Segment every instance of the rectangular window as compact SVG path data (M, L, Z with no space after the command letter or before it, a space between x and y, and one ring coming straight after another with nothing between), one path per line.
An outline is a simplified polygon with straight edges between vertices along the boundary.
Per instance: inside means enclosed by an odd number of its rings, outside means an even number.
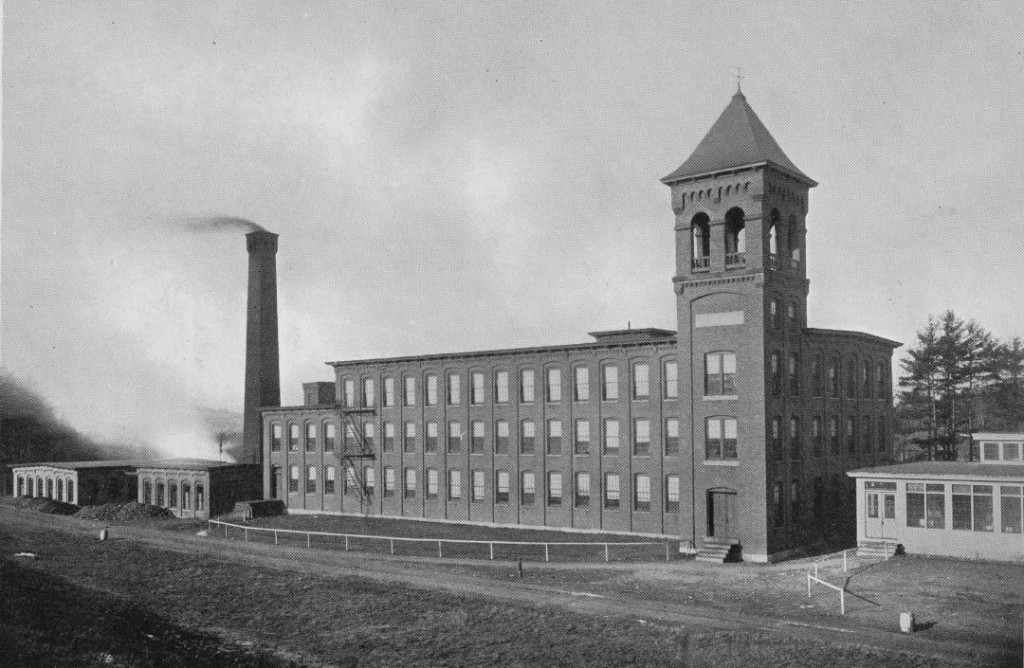
M433 421L426 422L426 431L425 452L432 453L437 452L438 448L438 439L439 435L438 430L438 423Z
M452 501L461 500L461 471L453 469L448 471L448 499Z
M828 378L831 396L838 399L840 392L839 363L838 357L834 357L829 361L828 374Z
M981 453L982 461L1000 461L1000 443L992 443L986 442L982 444Z
M680 443L679 440L679 422L678 418L667 418L665 422L665 456L674 456L679 454Z
M407 499L414 499L416 495L417 482L416 477L416 470L408 467L404 472L404 497Z
M425 378L425 401L426 405L437 405L438 401L438 377L434 374L428 374Z
M289 492L294 493L298 493L299 489L299 466L291 466L289 470ZM146 497L147 503L149 498L149 494L147 492ZM198 505L198 487L197 490L197 507ZM28 480L31 484L31 479Z
M608 418L604 422L604 433L603 450L605 454L618 454L619 450L620 437L619 430L619 423L617 419Z
M606 401L616 400L619 398L618 381L618 367L612 364L609 364L602 367L602 399Z
M363 425L364 445L367 450L372 450L374 446L375 434L375 427L373 423L369 422L365 422Z
M456 453L461 451L461 445L462 433L461 424L457 421L450 421L449 426L447 444L448 453Z
M678 363L675 361L669 361L664 364L663 371L663 396L667 399L674 399L678 397Z
M280 452L282 444L282 427L278 422L271 425L271 452Z
M906 508L907 526L914 528L921 528L925 527L925 506L924 483L906 483Z
M945 529L945 485L928 483L926 486L926 510L927 528Z
M1008 442L1002 444L1002 460L1008 462L1016 462L1021 460L1021 443L1016 443ZM880 418L880 425L881 423L882 418Z
M510 475L508 471L496 470L495 499L495 503L503 504L509 502L510 496ZM523 474L525 480L526 473Z
M306 438L305 447L307 452L315 451L317 446L317 425L312 423L307 423L306 428Z
M800 372L799 355L796 353L790 353L787 362L788 384L790 396L799 396L800 392L799 383Z
M495 424L495 454L507 454L509 450L509 437L510 431L508 422L504 420L498 420Z
M633 427L634 455L645 456L650 454L650 421L647 419L639 418L634 420Z
M559 472L548 472L547 500L548 506L561 506L563 493L562 490L562 474Z
M383 452L393 452L395 447L396 429L394 423L390 422L383 422L383 440L382 444Z
M792 459L800 459L802 455L802 426L799 417L791 416L789 423L789 433L790 453Z
M634 475L634 510L642 512L650 511L651 505L651 490L650 477L647 475Z
M316 482L317 474L316 476L317 469L313 466L308 466L307 469L306 485L305 490L307 494L316 492ZM156 505L163 505L161 502Z
M794 524L799 522L801 513L800 492L800 487L799 482L794 480L791 483L790 503L791 507L791 520Z
M616 509L619 507L620 495L620 475L611 473L605 475L604 496L604 507L607 509Z
M847 384L847 398L856 398L857 380L857 375L856 360L854 359L850 359L847 364L846 376Z
M485 438L485 423L482 421L473 421L471 424L471 452L475 454L481 454L484 452Z
M846 422L846 435L845 433L850 454L856 455L857 449L857 444L856 433L857 429L856 421L856 417L852 416L848 416Z
M372 496L375 492L375 471L372 466L365 466L363 473L363 481L366 496Z
M364 378L362 382L363 402L363 407L373 407L375 404L375 386L373 378Z
M584 366L575 367L574 374L574 400L580 402L589 401L589 368Z
M770 455L773 460L781 460L783 453L782 438L781 434L782 430L782 420L781 416L773 416L770 423L769 434Z
M355 388L355 381L352 379L345 379L343 383L343 399L345 407L355 407L356 403Z
M531 471L524 471L521 475L520 503L523 505L533 505L535 501L536 486L535 481L535 474ZM506 486L508 481L506 476ZM507 489L506 491L506 501L507 499Z
M481 372L473 372L471 375L472 386L471 384L471 403L475 405L483 404L485 400L485 383L484 374Z
M644 399L648 398L650 394L649 381L649 365L645 363L638 363L633 365L632 372L633 399Z
M872 388L871 369L871 364L870 360L864 360L861 373L861 380L860 387L862 396L869 398L871 397Z
M557 402L561 401L562 394L561 375L561 369L555 368L550 368L546 370L546 401L551 402Z
M407 453L412 453L416 451L416 423L411 421L405 423L404 427L403 446L403 451Z
M533 454L535 451L535 423L530 420L526 420L521 423L520 452L524 454Z
M414 377L404 377L404 406L414 406L416 402L416 383Z
M589 455L590 447L590 420L579 419L575 421L575 431L574 454L579 455Z
M288 425L288 452L298 452L299 434L299 426L293 423Z
M781 356L778 351L774 351L770 354L769 363L769 377L772 394L775 396L781 395Z
M993 532L994 528L993 515L993 486L987 485L952 484L952 529L957 530L963 530L979 532Z
M706 420L706 460L732 460L737 459L737 419L728 417L713 417Z
M495 375L495 401L498 403L507 403L509 400L509 375L508 371L498 371Z
M396 480L395 469L391 467L384 467L384 484L383 497L394 497L396 490Z
M884 399L887 394L887 379L886 368L880 361L877 365L875 377L877 385L877 395L879 399Z
M520 401L523 403L532 403L535 399L534 383L535 379L533 370L529 369L523 369L520 373L520 389L519 387Z
M705 355L705 396L735 396L736 360L735 352L713 352Z
M680 507L680 477L677 475L670 475L666 477L666 495L665 504L666 512L678 512Z
M388 377L384 379L383 407L393 407L395 404L395 385L394 378Z
M483 471L477 470L472 472L472 502L481 502L485 500L485 472Z
M1000 486L1000 497L1002 533L1007 533L1022 534L1022 519L1024 515L1022 504L1024 500L1024 496L1022 496L1022 488L1018 486Z
M823 388L822 383L822 355L815 355L811 363L812 391L813 396L818 397L822 396L822 392Z
M812 425L811 432L813 453L815 457L821 457L823 454L823 442L822 421L821 416L816 416L812 418Z
M456 373L452 373L448 375L447 400L449 405L458 405L461 400L461 377Z
M562 442L562 422L559 420L549 420L547 423L547 453L555 455L561 454Z
M350 466L345 467L345 475L343 483L343 494L352 494L357 492L357 485L354 468Z
M828 420L829 439L830 449L833 454L838 454L840 450L839 423L839 420L837 416L830 416Z
M332 422L328 422L324 424L324 451L334 451L336 446L336 425Z
M576 507L588 507L590 503L591 490L589 473L582 472L575 475L575 482L574 503Z
M438 497L439 489L439 479L438 470L429 467L426 471L426 498L431 499L435 499Z

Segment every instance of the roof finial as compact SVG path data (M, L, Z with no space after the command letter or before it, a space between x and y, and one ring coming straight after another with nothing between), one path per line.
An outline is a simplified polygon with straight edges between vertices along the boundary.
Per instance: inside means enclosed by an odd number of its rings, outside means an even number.
M741 80L746 77L742 77L742 71L740 67L736 67L737 89L737 93L742 95L741 84Z

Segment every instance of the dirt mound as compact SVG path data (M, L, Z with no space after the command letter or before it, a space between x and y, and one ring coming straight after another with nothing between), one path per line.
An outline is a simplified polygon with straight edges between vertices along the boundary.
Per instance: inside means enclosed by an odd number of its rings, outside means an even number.
M78 506L43 497L33 497L23 496L14 500L14 505L19 508L34 510L44 513L50 514L69 515L74 514L79 510Z
M134 502L126 503L111 503L93 506L87 506L78 511L75 516L83 519L104 520L103 521L171 518L175 516L167 509L162 507Z

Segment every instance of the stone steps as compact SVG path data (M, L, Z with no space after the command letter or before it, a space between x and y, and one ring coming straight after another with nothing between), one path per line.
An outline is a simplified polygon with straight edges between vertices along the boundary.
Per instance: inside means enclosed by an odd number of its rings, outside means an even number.
M701 544L696 557L696 561L711 563L721 563L725 562L731 551L740 547L733 541L726 541L706 540Z
M857 556L862 558L877 559L885 559L892 558L895 554L897 542L893 541L863 541L858 543L857 552Z

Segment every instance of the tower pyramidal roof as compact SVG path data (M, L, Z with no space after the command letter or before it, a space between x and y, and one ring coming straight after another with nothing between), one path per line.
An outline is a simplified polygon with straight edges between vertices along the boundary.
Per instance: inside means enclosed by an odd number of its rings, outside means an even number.
M728 105L688 159L678 168L661 181L667 184L684 179L736 168L768 164L814 187L818 184L792 163L747 102L742 92L737 91Z

